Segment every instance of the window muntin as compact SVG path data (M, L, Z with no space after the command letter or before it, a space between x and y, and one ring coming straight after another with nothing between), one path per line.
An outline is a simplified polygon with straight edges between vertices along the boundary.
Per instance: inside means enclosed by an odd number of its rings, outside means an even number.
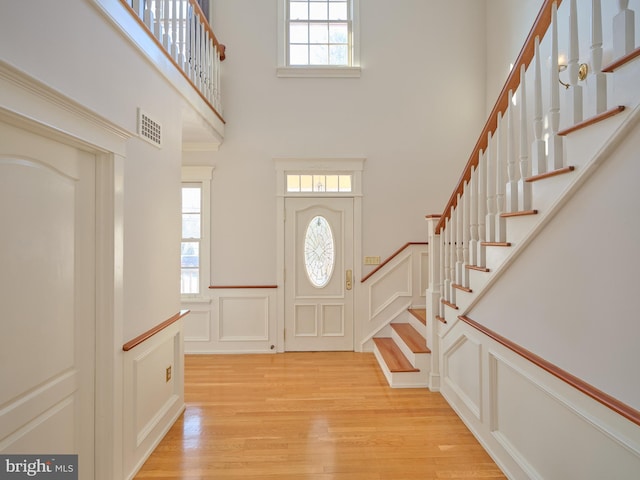
M287 0L287 66L353 66L353 44L352 0Z
M286 174L286 188L288 193L348 193L352 192L352 174Z
M322 288L328 284L332 275L335 263L335 246L333 234L330 225L324 216L315 216L309 223L306 230L304 241L304 257L306 273L313 286L317 288Z
M181 254L181 294L200 294L200 248L202 237L202 187L198 184L183 184L182 191L182 231Z

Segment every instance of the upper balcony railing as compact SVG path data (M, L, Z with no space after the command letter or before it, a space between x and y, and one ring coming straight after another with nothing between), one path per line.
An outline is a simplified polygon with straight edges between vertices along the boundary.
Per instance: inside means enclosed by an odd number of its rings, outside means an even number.
M157 44L162 48L169 59L180 71L223 123L220 82L220 64L225 58L225 46L219 43L205 15L196 0L119 0L128 8Z

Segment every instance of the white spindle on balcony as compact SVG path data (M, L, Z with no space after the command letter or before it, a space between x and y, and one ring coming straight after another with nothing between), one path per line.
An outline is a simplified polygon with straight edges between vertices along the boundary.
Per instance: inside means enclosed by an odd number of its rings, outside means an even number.
M221 119L220 71L221 51L224 47L219 45L200 9L193 0L131 0L128 3L133 11L138 15L151 33L170 58L180 69L196 89L215 111Z
M635 15L633 11L628 8L629 0L618 0L620 11L614 18L613 23L613 52L615 58L619 58L631 52L635 47Z
M513 115L513 106L510 101L507 111L506 142L507 140L507 177L508 181L506 187L505 208L506 212L518 212L518 188L519 172L518 163L516 159L515 138L515 131ZM509 100L514 98L513 92L509 89Z
M548 149L548 163L547 170L551 171L563 168L563 138L558 135L560 119L560 110L559 91L560 85L559 81L558 38L557 5L555 2L552 7L551 23L550 28L551 39L550 90L550 104L548 116L550 132L547 143Z
M519 149L519 163L520 177L518 183L518 210L523 211L527 211L532 209L532 187L530 183L525 181L530 175L528 156L528 149L529 143L527 130L528 126L527 110L526 105L527 101L526 88L526 73L524 63L520 70L520 85L519 89L520 93L520 120L519 130L520 134Z
M161 17L162 19L161 12L161 4L160 0L156 0L155 3L154 21L153 26L153 33L156 38L161 41Z
M177 29L178 33L176 38L177 50L177 55L176 60L181 69L186 72L187 71L185 50L186 46L186 32L187 10L187 4L184 2L178 2Z

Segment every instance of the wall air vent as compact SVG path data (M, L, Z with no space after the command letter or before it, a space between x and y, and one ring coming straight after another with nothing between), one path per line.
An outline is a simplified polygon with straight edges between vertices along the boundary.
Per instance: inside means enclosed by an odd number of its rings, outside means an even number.
M161 125L157 122L150 118L150 116L140 109L138 109L138 135L145 140L159 148L162 146Z

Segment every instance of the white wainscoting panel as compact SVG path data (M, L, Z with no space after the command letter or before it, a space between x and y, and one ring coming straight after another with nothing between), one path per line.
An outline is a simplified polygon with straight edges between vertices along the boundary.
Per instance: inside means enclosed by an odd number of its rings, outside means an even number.
M481 348L480 344L465 335L461 335L449 348L444 351L443 364L443 370L444 380L478 419L481 419L482 405L481 393L482 383L482 365Z
M225 342L244 341L267 341L269 336L269 299L265 296L243 297L231 296L219 297L218 306L219 330L219 340Z
M127 477L131 479L185 408L184 401L183 318L172 324L124 354L124 458ZM167 382L166 373L167 367L171 367L171 377Z
M276 288L251 288L234 287L232 288L215 288L203 293L203 298L196 300L184 299L181 308L190 309L192 313L184 319L192 324L185 331L185 354L242 353L276 353Z
M211 341L211 307L210 309L211 300L209 299L205 302L195 302L183 303L185 309L190 309L190 314L184 318L184 334L185 342L207 342Z
M640 428L636 425L495 341L464 322L458 321L443 340L441 356L444 380L440 388L443 395L510 479L529 479L562 480L570 479L593 480L610 479L628 480L637 479L640 471Z
M369 317L372 318L376 316L398 297L407 297L412 295L412 260L411 252L409 251L400 257L395 265L377 279L371 281L369 288Z

